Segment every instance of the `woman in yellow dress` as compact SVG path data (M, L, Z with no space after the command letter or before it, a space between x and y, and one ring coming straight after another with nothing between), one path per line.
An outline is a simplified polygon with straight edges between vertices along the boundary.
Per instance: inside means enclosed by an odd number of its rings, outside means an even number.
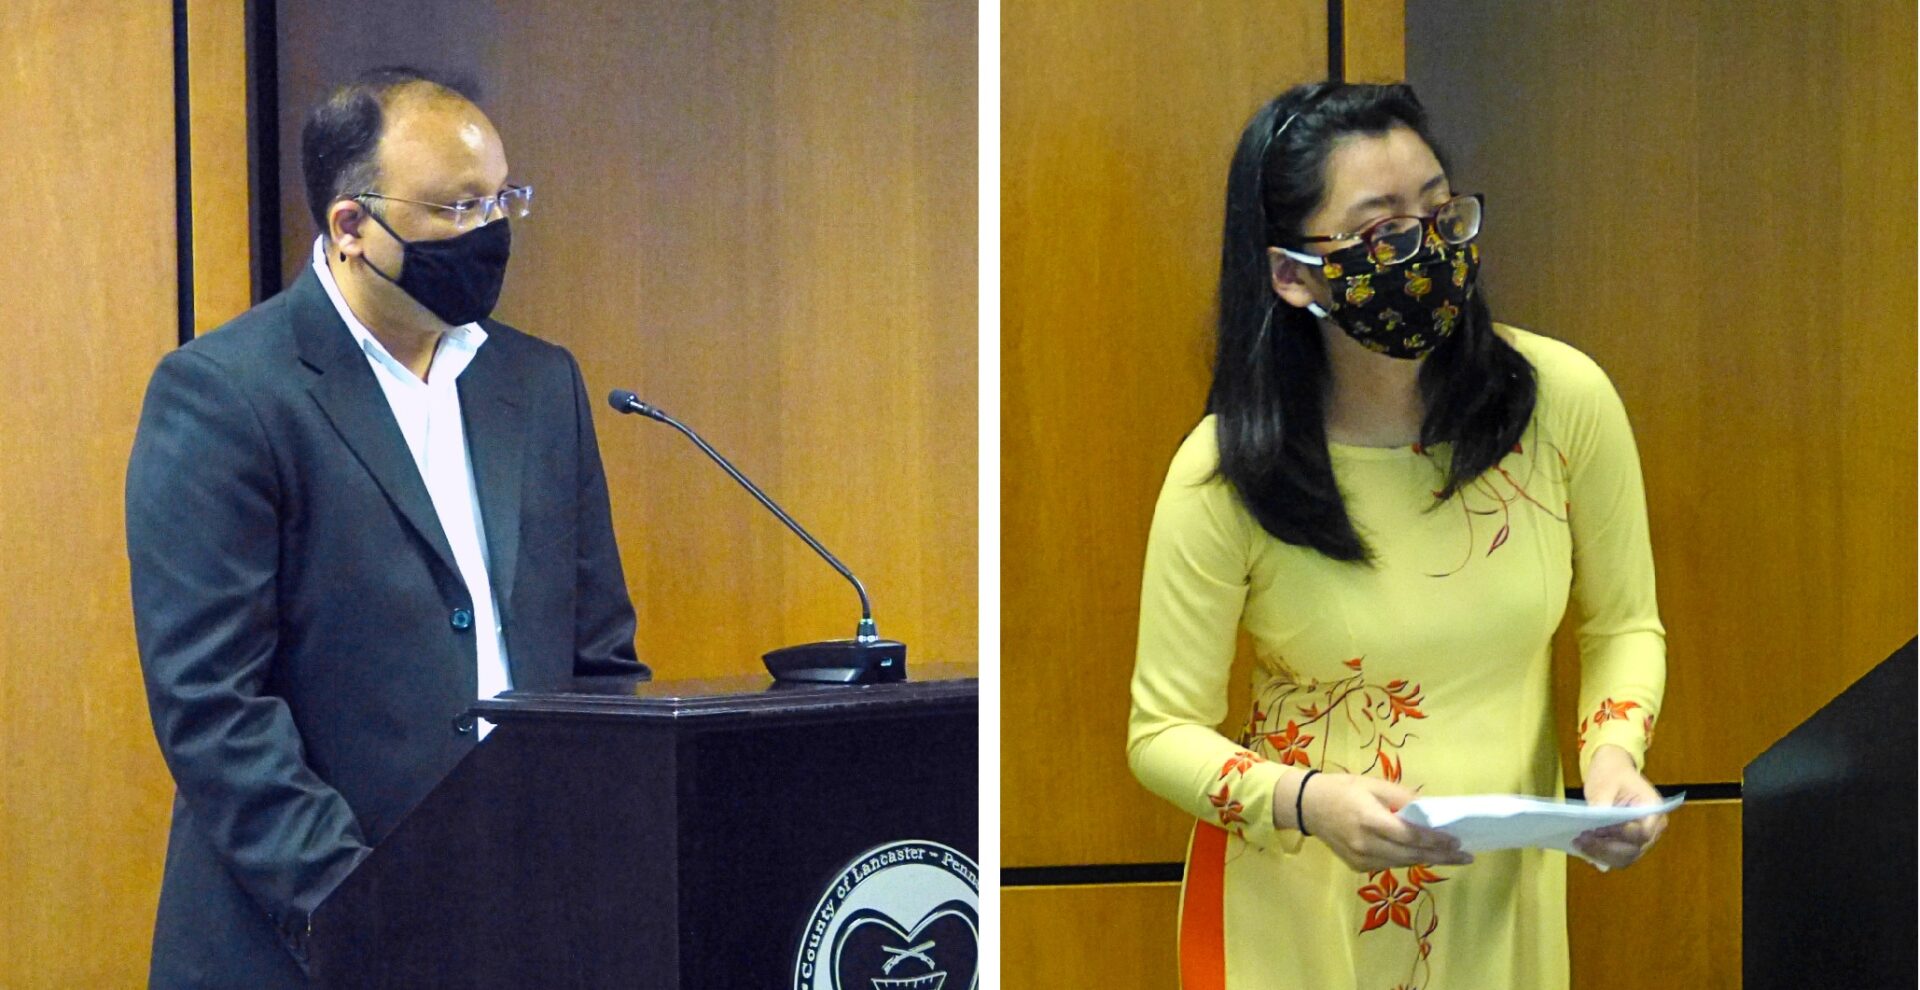
M1579 767L1591 803L1654 804L1659 796L1640 771L1663 698L1665 664L1639 463L1623 407L1603 371L1570 345L1493 322L1476 282L1482 198L1454 191L1411 88L1320 83L1290 89L1257 112L1242 135L1228 181L1214 376L1206 416L1177 451L1158 500L1147 550L1128 746L1131 769L1146 787L1195 815L1179 927L1185 990L1477 990L1566 988L1565 853L1532 849L1464 854L1450 836L1401 821L1395 811L1418 796L1497 793L1559 795L1565 786L1551 716L1550 637L1573 605L1581 658ZM1582 835L1577 852L1611 868L1631 865L1665 826L1657 817ZM1229 670L1242 629L1254 647L1253 706L1237 739L1222 735Z

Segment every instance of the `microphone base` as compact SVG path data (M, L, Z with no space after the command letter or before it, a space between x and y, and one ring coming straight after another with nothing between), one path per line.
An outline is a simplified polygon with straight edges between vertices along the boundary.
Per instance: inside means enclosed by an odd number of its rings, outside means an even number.
M853 639L842 639L786 647L768 652L762 657L767 669L777 682L864 684L905 681L906 677L906 646L901 642L882 639L864 643Z

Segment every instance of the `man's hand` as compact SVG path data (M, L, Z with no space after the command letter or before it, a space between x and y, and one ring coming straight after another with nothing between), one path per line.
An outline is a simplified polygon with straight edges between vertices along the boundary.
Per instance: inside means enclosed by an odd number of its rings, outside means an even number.
M1616 746L1602 745L1594 752L1584 784L1585 799L1592 806L1641 806L1661 803L1661 796L1639 771L1626 751ZM1667 815L1657 815L1583 833L1574 840L1574 847L1584 855L1613 869L1629 866L1638 860L1666 828Z

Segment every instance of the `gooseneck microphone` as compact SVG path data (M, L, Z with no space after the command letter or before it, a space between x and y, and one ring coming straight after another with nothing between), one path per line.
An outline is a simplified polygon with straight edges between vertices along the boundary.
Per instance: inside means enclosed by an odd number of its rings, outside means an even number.
M608 397L609 404L620 413L637 414L664 423L687 437L853 585L859 597L862 612L854 639L824 641L776 649L762 656L769 672L778 681L841 683L874 683L906 679L906 647L902 642L879 639L867 590L853 573L748 478L690 428L657 407L643 401L632 391L616 388Z

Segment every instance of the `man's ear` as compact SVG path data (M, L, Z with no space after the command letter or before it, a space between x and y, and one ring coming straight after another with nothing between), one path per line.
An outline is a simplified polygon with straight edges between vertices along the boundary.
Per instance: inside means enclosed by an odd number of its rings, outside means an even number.
M362 254L363 225L366 219L364 206L358 200L340 199L333 202L328 209L329 231L333 251L345 258Z
M1270 272L1270 280L1274 291L1285 303L1301 308L1329 295L1318 269L1307 265L1292 258L1279 248L1270 246L1267 250Z

